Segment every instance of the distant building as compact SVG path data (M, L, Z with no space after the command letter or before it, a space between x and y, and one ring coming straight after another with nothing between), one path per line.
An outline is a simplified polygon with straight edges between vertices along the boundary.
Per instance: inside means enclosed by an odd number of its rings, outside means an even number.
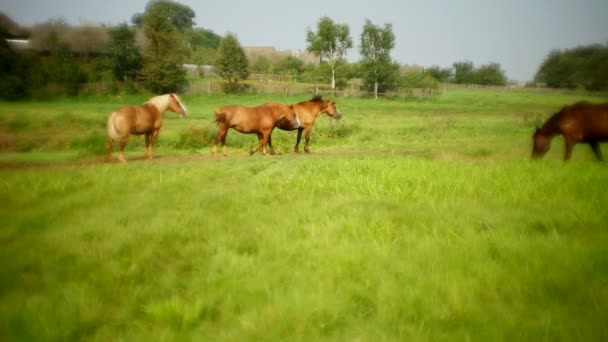
M244 46L243 49L245 53L250 60L254 60L260 57L265 57L271 59L275 59L291 57L297 58L303 61L304 63L308 63L318 65L319 63L319 57L311 53L305 51L297 50L280 50L272 46Z

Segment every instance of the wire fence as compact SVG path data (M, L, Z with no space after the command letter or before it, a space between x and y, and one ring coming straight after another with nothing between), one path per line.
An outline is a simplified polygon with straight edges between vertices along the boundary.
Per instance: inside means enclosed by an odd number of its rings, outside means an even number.
M288 96L302 94L312 94L329 95L337 97L366 97L373 96L374 94L354 86L347 87L336 89L331 89L327 84L319 83L297 83L289 81L270 81L266 80L267 81L251 80L240 82L239 87L239 92L243 93L273 95ZM432 97L443 93L443 88L402 88L397 91L378 93L378 97L391 98L426 97ZM203 81L192 82L188 87L187 92L192 94L207 93L221 93L225 91L226 83L220 80L201 80Z

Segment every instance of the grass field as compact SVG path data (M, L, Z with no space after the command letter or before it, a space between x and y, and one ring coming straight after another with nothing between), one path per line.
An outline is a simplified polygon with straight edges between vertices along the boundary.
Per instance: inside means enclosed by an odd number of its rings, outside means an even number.
M252 105L271 100L294 103L308 96L281 97L210 95L184 95L191 116L185 120L167 112L153 161L143 162L143 137L131 138L127 164L101 164L105 142L105 118L117 105L145 102L147 96L88 98L29 103L0 103L0 216L0 341L105 340L360 340L479 340L607 340L608 304L608 165L595 162L588 146L577 146L570 163L562 163L563 141L557 137L544 161L530 161L532 129L563 105L582 99L598 102L606 98L538 92L449 89L442 96L431 99L381 100L338 98L338 105L345 117L339 124L321 116L313 134L310 155L292 153L296 132L275 131L272 140L281 153L275 156L247 155L257 138L232 131L228 134L229 157L210 157L213 108L230 103Z

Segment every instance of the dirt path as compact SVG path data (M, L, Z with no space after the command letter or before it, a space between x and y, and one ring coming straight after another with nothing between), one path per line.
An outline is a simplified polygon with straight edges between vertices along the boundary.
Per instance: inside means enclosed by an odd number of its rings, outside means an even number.
M334 157L360 157L384 155L391 156L423 156L426 151L409 151L387 150L385 151L334 151L314 152L310 154L302 153L280 153L263 157L257 154L253 156L245 155L230 155L226 157L219 155L215 156L204 154L180 155L167 155L155 156L152 160L148 161L144 160L143 156L137 157L127 157L127 163L147 163L158 164L200 161L219 160L237 159L262 158L304 158L325 157L329 156ZM95 157L70 161L52 162L30 162L8 161L0 161L0 170L39 169L88 166L106 164L120 164L116 158L111 162L106 162L104 157Z

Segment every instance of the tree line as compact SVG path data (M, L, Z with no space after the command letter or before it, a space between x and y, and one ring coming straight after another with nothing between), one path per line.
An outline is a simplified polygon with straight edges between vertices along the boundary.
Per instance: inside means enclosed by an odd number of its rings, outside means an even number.
M212 65L214 73L225 80L225 91L238 91L243 89L243 82L253 73L267 73L287 75L300 82L312 83L325 82L334 90L345 87L350 80L357 79L360 87L373 95L405 88L437 88L442 81L463 84L502 85L508 83L505 74L498 62L477 66L467 60L453 63L451 67L406 68L392 59L391 52L395 44L395 37L390 22L381 26L366 20L358 42L361 59L350 64L344 57L354 44L348 25L334 22L330 17L320 17L314 29L309 28L306 33L306 50L318 56L320 64L307 64L295 57L273 58L260 57L249 61L235 33L228 33L223 37L207 29L195 27L195 13L190 7L171 0L152 0L146 6L144 12L133 14L130 25L126 23L111 27L72 27L57 19L25 30L0 13L0 57L2 64L0 71L0 97L11 99L41 97L57 94L77 95L81 92L84 85L103 81L111 86L106 91L137 91L140 84L149 91L159 93L184 90L188 85L184 64ZM536 75L535 82L552 87L607 89L606 46L595 45L571 50L551 52ZM7 43L7 39L29 37L30 49L19 52ZM201 68L200 75L205 76Z
M544 84L549 87L558 88L566 88L573 89L580 88L588 90L608 90L608 42L604 45L600 44L596 44L585 46L580 46L572 49L558 50L554 50L550 52L541 65L534 78L534 82Z

